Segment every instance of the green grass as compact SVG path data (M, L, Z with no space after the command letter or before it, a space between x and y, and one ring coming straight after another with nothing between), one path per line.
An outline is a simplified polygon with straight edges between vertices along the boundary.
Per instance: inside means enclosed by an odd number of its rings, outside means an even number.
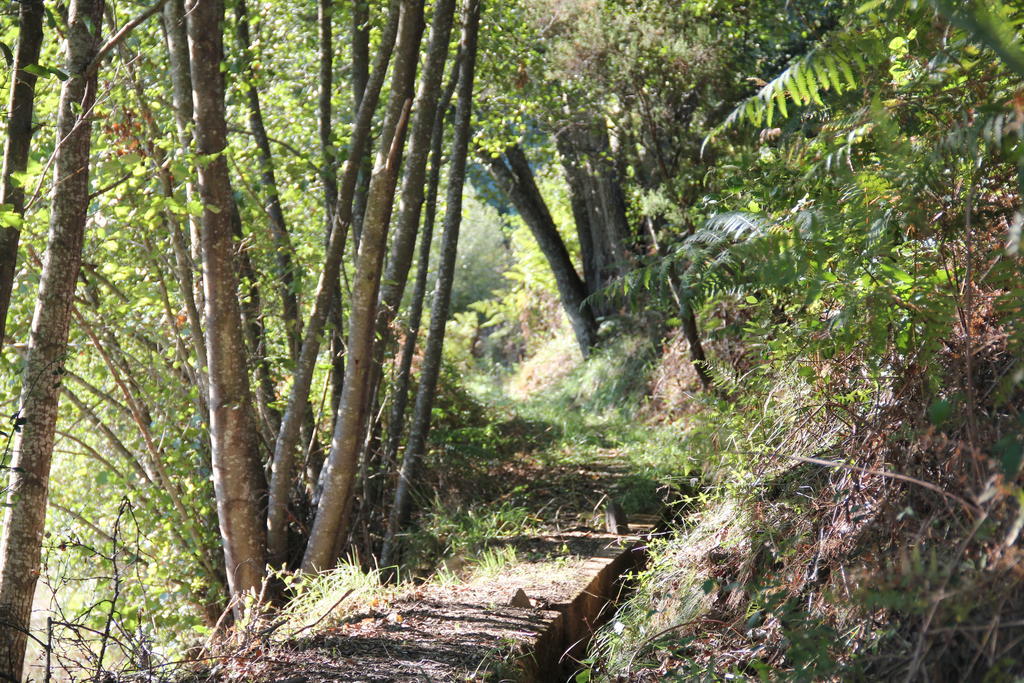
M355 610L384 603L392 599L396 593L396 587L382 585L379 570L366 572L355 562L346 560L331 570L315 574L302 574L289 577L286 582L291 598L278 617L285 623L277 632L279 636L290 637L309 633L313 630L334 626Z

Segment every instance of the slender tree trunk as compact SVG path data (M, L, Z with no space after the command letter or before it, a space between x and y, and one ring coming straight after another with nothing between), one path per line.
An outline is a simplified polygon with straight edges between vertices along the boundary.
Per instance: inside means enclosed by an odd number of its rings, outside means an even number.
M384 359L392 350L394 336L392 326L406 286L422 209L426 179L426 167L443 80L454 18L455 0L441 0L435 5L431 32L421 78L413 108L414 113L410 129L409 151L405 158L398 215L381 289L377 314L373 365L369 384L376 399L383 381ZM366 449L360 472L364 491L364 507L374 505L379 493L381 480L379 474L386 455L378 447ZM369 427L370 432L380 426L378 422ZM375 444L380 440L371 438L368 443ZM454 78L450 85L454 90Z
M590 230L591 251L584 254L584 272L590 294L598 291L623 272L626 263L629 234L624 194L621 187L617 170L610 160L611 152L609 137L602 121L587 120L573 122L560 132L558 144L570 182L570 191L579 196L573 199L584 206L588 216L587 224Z
M322 494L303 562L303 570L312 571L329 567L334 561L333 553L337 540L347 532L345 517L358 468L357 464L369 407L374 400L368 395L378 298L393 201L415 80L419 45L423 30L424 0L403 0L401 23L388 105L382 129L382 146L379 150L371 182L363 233L357 258L350 316L345 379L329 456L320 476Z
M299 278L293 262L293 250L280 199L272 153L261 109L257 77L252 68L250 49L251 44L247 6L244 0L237 0L236 9L238 43L248 82L244 84L249 115L250 129L257 146L260 169L261 186L267 194L265 207L274 248L276 268L274 275L279 284L283 319L290 356L293 364L297 361L301 345L302 333L297 291L299 287Z
M325 241L329 240L335 215L338 191L337 180L337 152L334 148L332 106L333 84L333 28L334 0L319 0L318 8L320 49L319 62L319 117L318 124L321 148L322 180L324 195ZM330 377L333 389L331 399L331 416L336 408L344 373L343 336L344 319L340 286L336 286L333 293L330 339L329 343ZM321 448L309 450L306 467L311 484L317 480L324 458ZM367 71L369 60L368 34L365 42L353 40L352 50L357 51L365 44ZM362 80L362 88L365 88L369 73ZM353 71L353 79L363 76ZM358 103L351 110L358 113ZM303 442L309 443L304 433ZM353 13L358 10L353 5ZM310 485L310 491L316 486Z
M192 90L184 4L184 0L166 0L163 7L162 22L168 54L172 87L172 102L178 139L182 149L187 151L193 148L191 124L193 116ZM179 230L172 231L171 236L176 268L188 319L204 396L208 401L208 358L200 313L204 306L202 288L202 276L195 278L199 241L199 223L193 215L187 217L189 241ZM194 198L194 186L190 177L185 183L186 201ZM174 186L168 186L165 191L172 192Z
M196 152L200 155L199 188L203 203L202 228L207 349L209 356L212 458L214 483L229 586L233 597L261 587L265 571L266 537L262 520L265 488L257 451L238 295L238 282L235 274L231 216L233 199L225 154L227 137L222 66L224 0L191 0L186 8L194 108Z
M393 382L392 401L388 419L388 432L382 459L382 469L389 472L396 460L399 443L403 434L408 398L411 368L421 324L427 284L442 160L445 114L457 84L461 54L456 56L451 77L435 113L430 144L430 172L428 177L424 216L419 245L417 272L405 325L405 335L396 363L397 368Z
M573 266L567 250L534 179L526 158L518 144L506 149L504 157L508 164L500 158L489 157L484 160L497 184L510 200L531 231L554 274L563 307L570 321L583 356L587 357L597 340L597 325L592 311L585 301L587 294L586 287Z
M369 144L371 123L398 32L401 0L391 0L388 17L374 62L374 67L352 129L348 156L340 182L334 220L327 246L324 264L317 287L314 304L308 319L299 360L296 367L288 403L275 444L267 521L269 550L274 567L282 566L286 552L287 504L294 462L294 455L306 406L322 333L338 287L340 266L352 214L353 197L358 171L358 160Z
M681 326L690 348L691 362L705 390L712 386L712 379L707 369L707 363L694 312L688 302L682 302L680 308Z
M2 176L0 183L0 205L6 205L15 219L0 220L0 348L4 345L7 314L11 299L20 237L19 222L24 213L24 188L11 177L26 170L30 148L37 76L24 68L38 62L42 39L43 0L27 0L20 3L18 44L16 49L10 98Z
M409 150L405 159L398 216L390 250L385 276L381 289L377 328L378 336L386 335L403 296L414 249L424 199L426 169L432 134L442 90L442 84L454 17L455 0L438 0L433 8L434 16L426 58L414 106L414 113L410 130Z
M361 103L369 76L369 57L370 13L369 0L353 0L351 14L351 52L353 111L357 111ZM354 246L353 252L357 251L360 243L363 222L367 206L369 185L372 172L372 158L368 148L359 161L359 176L354 198L352 227Z
M89 198L89 162L93 109L96 93L96 76L85 76L97 53L104 0L72 0L68 12L66 70L70 77L62 85L57 124L57 146L48 241L32 323L18 420L22 423L15 442L0 552L0 678L21 680L34 591L37 580L48 493L49 475L74 293L80 267Z
M570 201L580 240L584 279L589 296L598 293L624 272L627 265L627 247L629 232L624 194L622 190L617 169L609 160L611 153L609 137L602 121L593 121L588 115L566 109L565 113L570 122L561 126L555 137L570 189ZM608 315L613 311L608 301L597 298L590 300L596 315Z
M325 239L329 238L337 197L337 179L336 170L337 156L333 143L332 95L333 85L333 24L334 0L318 0L319 52L318 128L321 154L321 177L324 195ZM358 106L354 106L353 111L358 111Z
M369 0L353 0L351 4L351 80L353 112L360 110L369 81L369 52L370 18ZM336 303L332 309L331 364L331 430L333 430L344 382L345 368L345 348L344 332L345 324L341 301L341 291L339 286L336 293ZM371 147L367 146L357 159L353 160L357 173L352 212L353 254L357 252L361 232L371 168Z
M242 220L236 202L231 201L229 205L232 237L234 241L234 269L236 276L242 329L246 352L246 366L253 374L256 381L254 389L255 406L254 419L267 450L272 451L280 421L280 413L271 405L275 398L274 385L269 361L267 357L266 332L262 312L262 301L257 273L245 245Z
M165 0L163 8L162 21L168 53L172 88L172 105L181 150L190 151L194 146L192 126L193 116L192 83L185 5L185 0ZM188 217L189 237L189 259L191 268L200 275L193 280L194 292L193 296L199 311L205 308L202 274L198 267L201 263L201 227L199 219L190 213ZM185 181L186 201L193 202L197 196L194 181L190 178Z
M568 141L568 134L555 135L556 145L562 160L562 164L566 174L570 203L578 236L583 266L583 278L589 293L593 288L593 284L599 280L599 269L597 262L591 223L591 213L587 204L587 190L586 181L583 174L573 158L575 151Z
M449 312L462 210L462 195L465 178L469 141L478 29L481 7L480 0L468 0L461 39L464 57L460 70L455 130L447 190L445 224L441 247L441 258L432 305L427 343L409 438L396 490L381 558L381 565L386 566L393 564L395 552L395 536L407 522L411 508L410 490L416 475L416 467L424 452L436 387L440 371L445 329Z

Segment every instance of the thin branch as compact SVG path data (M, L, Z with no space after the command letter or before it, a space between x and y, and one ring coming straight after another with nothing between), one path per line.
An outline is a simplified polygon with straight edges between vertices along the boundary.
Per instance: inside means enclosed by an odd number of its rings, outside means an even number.
M99 536L108 542L115 543L115 539L108 533L100 528L94 523L86 518L80 513L53 501L49 501L49 505L54 508L70 516L80 523L87 527Z
M127 23L101 46L96 55L85 71L84 77L89 78L96 74L102 61L108 53L124 40L135 28L157 12L161 10L166 0L158 0Z
M289 143L268 135L267 140L281 147L296 157L301 160L319 175L322 168L310 160L309 156L302 153ZM228 132L230 133L253 137L252 132L244 128L232 126L228 126Z

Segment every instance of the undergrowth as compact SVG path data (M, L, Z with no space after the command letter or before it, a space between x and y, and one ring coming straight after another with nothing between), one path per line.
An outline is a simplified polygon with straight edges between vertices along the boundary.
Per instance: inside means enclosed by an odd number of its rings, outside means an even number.
M705 502L681 521L674 536L651 545L651 566L635 580L633 595L596 637L590 658L577 680L899 680L910 680L924 672L930 679L1008 681L1022 674L1015 648L1024 637L1018 539L1024 524L1024 500L1005 473L1018 471L1020 446L1016 436L1019 395L995 399L995 383L1012 361L999 347L1004 339L990 322L979 322L974 353L978 377L993 378L976 393L989 398L970 409L961 395L927 401L923 382L907 381L909 368L892 368L889 381L854 379L860 371L850 360L824 385L771 366L743 375L718 375L718 396L701 398L696 419L679 428L680 445L702 464ZM955 377L961 361L954 346L936 360L937 370ZM995 444L983 452L971 443Z

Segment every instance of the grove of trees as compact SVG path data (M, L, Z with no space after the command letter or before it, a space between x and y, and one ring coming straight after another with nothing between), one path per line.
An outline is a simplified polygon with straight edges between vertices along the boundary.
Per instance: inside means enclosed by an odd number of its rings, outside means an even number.
M402 566L404 531L413 525L438 395L447 380L443 350L457 282L460 236L477 230L463 196L525 226L533 260L516 265L505 292L469 307L480 329L509 334L504 363L529 344L523 295L556 303L584 360L635 323L658 338L683 337L699 395L722 406L754 395L769 374L811 387L814 405L862 430L887 405L913 406L934 429L962 418L946 459L910 467L907 474L936 482L973 511L949 537L977 544L1020 530L1021 394L1020 178L1024 164L1024 8L1016 2L924 0L515 0L356 0L290 4L267 0L18 0L0 9L0 49L5 59L4 159L0 199L0 392L9 420L0 433L5 498L0 564L0 679L21 680L27 645L47 639L33 613L40 576L61 589L60 623L116 613L125 634L160 625L163 641L183 649L196 635L244 618L254 594L284 602L288 572L317 573L348 557L366 567ZM131 577L110 585L111 565L132 565Z

